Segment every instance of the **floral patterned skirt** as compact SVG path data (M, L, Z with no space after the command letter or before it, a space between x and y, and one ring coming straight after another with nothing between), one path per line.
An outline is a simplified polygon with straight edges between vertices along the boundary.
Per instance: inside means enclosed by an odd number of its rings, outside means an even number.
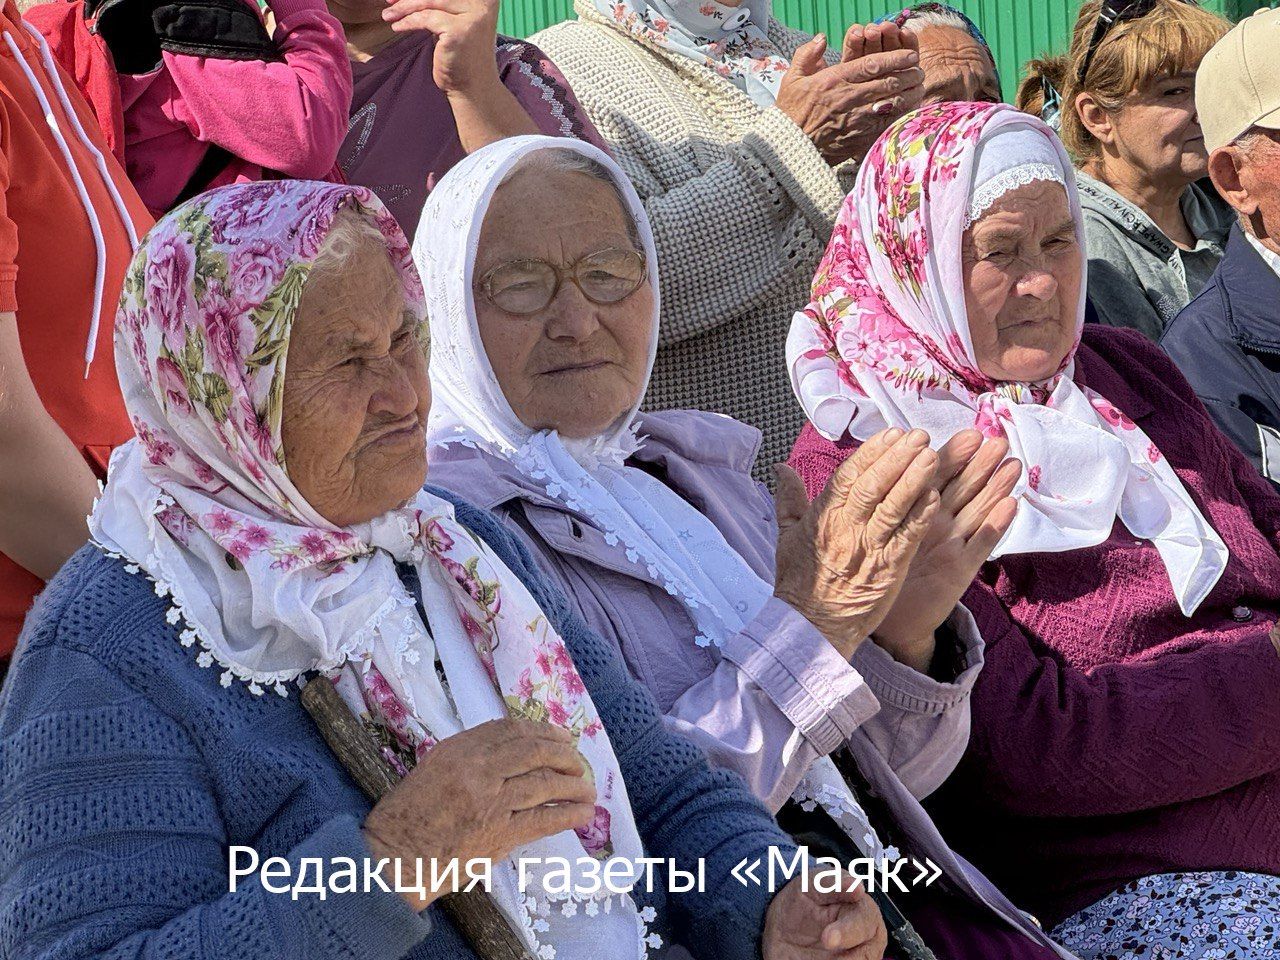
M1141 878L1067 919L1052 932L1053 938L1084 960L1257 960L1280 957L1280 877L1231 871L1157 875Z

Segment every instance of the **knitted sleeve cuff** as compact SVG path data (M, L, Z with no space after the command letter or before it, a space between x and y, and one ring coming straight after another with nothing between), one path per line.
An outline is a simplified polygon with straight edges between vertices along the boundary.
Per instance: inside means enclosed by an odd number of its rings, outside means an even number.
M740 632L727 640L721 654L760 687L821 755L826 755L847 740L860 725L876 714L880 705L861 676L802 615L780 600L771 597L759 614Z
M317 938L315 947L324 949L308 954L317 960L379 960L405 956L431 932L432 924L427 914L417 914L399 894L378 889L366 890L360 884L353 892L335 893L330 891L324 898L303 893L295 904L305 910L325 936ZM331 819L291 851L288 859L298 870L305 859L318 859L327 871L333 870L337 859L351 858L363 874L363 864L366 858L373 859L356 819L348 815ZM269 897L290 901L290 895L267 893ZM392 869L383 871L387 878L395 877Z
M16 293L17 265L0 266L0 312L16 312L18 308Z
M771 107L763 111L742 143L764 163L819 235L828 236L834 228L836 218L845 195L835 172L800 128L779 109Z

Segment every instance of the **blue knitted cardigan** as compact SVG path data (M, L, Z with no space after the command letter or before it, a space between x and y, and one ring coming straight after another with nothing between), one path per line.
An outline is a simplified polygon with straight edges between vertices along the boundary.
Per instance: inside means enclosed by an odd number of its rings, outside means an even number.
M295 878L303 858L368 857L359 826L370 805L332 756L295 696L253 695L241 682L222 688L219 670L198 667L195 649L183 647L152 582L92 547L84 547L57 574L30 614L0 704L0 956L8 960L443 960L466 960L475 956L437 907L416 914L396 893L272 894L250 877L228 892L229 846L242 845L291 861ZM529 554L488 514L443 491L432 491L456 503L458 520L486 541L530 589L567 644L611 737L648 855L684 862L706 858L707 891L637 897L659 912L653 928L706 960L756 960L769 892L729 879L737 861L776 845L789 859L794 847L734 774L711 770L700 750L665 729L650 696L539 574Z

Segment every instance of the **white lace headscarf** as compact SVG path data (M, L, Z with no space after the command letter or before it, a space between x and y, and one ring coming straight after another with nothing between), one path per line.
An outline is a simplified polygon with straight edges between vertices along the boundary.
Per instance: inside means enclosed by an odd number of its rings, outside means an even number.
M636 436L637 403L597 438L568 442L553 431L532 429L521 422L508 403L485 352L478 328L473 291L476 254L486 212L495 191L522 160L541 150L570 150L592 158L610 172L619 197L634 219L650 267L649 280L653 290L649 369L656 350L659 309L655 247L643 204L623 172L606 154L589 144L557 138L523 137L500 141L473 154L442 178L427 202L412 251L427 286L433 350L431 368L433 407L427 436L432 447L458 443L478 447L513 463L551 498L592 519L604 532L605 541L636 578L662 588L683 605L696 629L688 641L713 650L752 621L772 594L772 585L759 577L710 521L664 483L625 461L644 439ZM880 857L885 853L868 820L830 760L824 757L809 772L794 795L803 803L821 802L868 855Z

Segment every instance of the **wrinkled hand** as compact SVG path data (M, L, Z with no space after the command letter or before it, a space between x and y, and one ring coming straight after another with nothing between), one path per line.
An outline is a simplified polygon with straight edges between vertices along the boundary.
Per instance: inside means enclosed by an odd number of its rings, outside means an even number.
M796 123L832 166L849 159L861 160L883 131L898 117L921 105L924 74L919 67L918 39L890 23L865 27L854 25L845 36L841 62L827 67L823 59L827 40L821 34L797 48L779 87L775 105Z
M523 720L505 719L490 721L446 739L435 745L409 774L371 809L362 828L373 856L439 862L442 868L455 859L462 865L470 859L503 860L517 847L560 832L586 826L595 815L596 790L585 777L585 766L569 732L560 727ZM441 890L424 899L414 893L401 893L415 910L423 910L439 896L453 891Z
M860 883L848 875L845 891L823 894L812 890L804 893L797 878L776 894L767 911L762 944L763 960L882 960L887 944L887 932L879 909Z
M933 657L935 631L943 624L1015 518L1018 502L1009 496L1021 475L1022 465L1016 460L1006 460L1009 444L1003 439L984 441L977 429L959 432L941 449L935 481L941 492L940 506L911 565L907 579L888 615L876 630L873 639L900 661L926 673Z
M938 455L928 448L928 435L919 429L907 434L895 428L872 437L839 467L818 499L809 505L801 479L790 468L780 464L776 469L779 485L776 500L779 527L774 594L806 617L846 659L876 629L895 601L917 549L929 529L940 498L933 481Z
M437 42L433 55L433 79L445 96L493 96L501 86L496 64L495 50L499 0L388 0L389 5L382 15L395 32L426 30L436 35Z

